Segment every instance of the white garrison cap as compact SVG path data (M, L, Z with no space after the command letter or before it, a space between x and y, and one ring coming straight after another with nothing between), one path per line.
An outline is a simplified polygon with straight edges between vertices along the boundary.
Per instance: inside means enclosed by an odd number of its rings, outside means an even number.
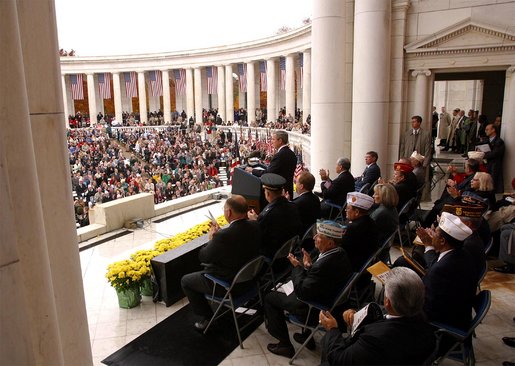
M485 153L480 151L469 151L468 154L468 158L471 159L482 161L484 157Z
M419 161L419 162L423 162L425 158L426 157L422 155L415 150L410 157L415 159Z
M344 227L334 221L330 220L317 220L317 233L323 234L324 235L328 237L337 238L342 238L344 230Z
M472 230L466 225L461 221L459 217L454 215L447 212L442 212L439 224L439 227L449 235L457 240L462 241L472 234Z
M360 208L365 210L369 210L374 203L374 199L366 194L365 194L358 192L349 192L347 195L347 204L351 205L351 206Z

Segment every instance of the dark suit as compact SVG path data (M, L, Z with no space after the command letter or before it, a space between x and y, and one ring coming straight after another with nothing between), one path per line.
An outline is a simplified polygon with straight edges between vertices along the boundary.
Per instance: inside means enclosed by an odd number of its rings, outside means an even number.
M342 247L347 253L352 266L352 272L359 272L361 268L374 252L378 250L379 247L378 236L379 235L377 226L374 221L370 216L366 215L350 222L345 223L346 229L342 239ZM369 284L371 275L367 272L362 275L358 281L358 288L362 289Z
M434 350L436 340L433 328L420 317L412 318L397 318L380 320L362 327L351 337L343 338L338 329L331 329L322 340L322 365L422 365Z
M320 218L320 200L316 195L311 192L305 192L293 200L292 203L297 207L300 217L302 225L300 231L302 234L306 232L308 228L316 222L316 220Z
M274 173L279 175L286 179L286 184L285 188L289 193L291 198L293 195L293 181L294 173L297 163L297 158L294 152L287 146L283 145L284 147L280 148L272 158L269 165L265 170L255 169L252 172L253 175L260 176L266 173Z
M381 175L380 167L374 162L374 163L370 164L370 166L366 167L361 177L357 177L355 183L355 187L356 191L359 191L364 184L370 183L371 186Z
M504 188L503 181L503 172L502 167L503 159L505 151L505 146L504 142L500 137L496 136L489 144L491 150L490 152L486 152L484 157L487 161L487 168L493 179L496 194L497 193L502 193Z
M284 310L303 318L307 317L308 306L297 299L317 302L326 305L330 305L339 291L348 280L352 272L349 260L344 250L340 248L336 248L331 254L319 259L313 263L312 267L306 270L301 265L293 268L291 277L294 287L294 292L289 295L275 291L270 292L265 298L264 307L268 329L271 335L282 341L289 341L288 331L284 315ZM318 317L318 312L315 311L314 317Z
M416 196L416 188L415 188L409 183L407 179L405 179L405 180L396 184L394 184L394 188L395 188L399 197L399 199L397 207L397 211L400 212L405 204L412 198ZM415 176L415 180L416 182L416 178Z
M347 194L349 192L353 192L355 187L354 179L352 175L349 171L345 171L340 173L337 178L333 180L329 180L330 184L329 189L325 186L324 182L321 184L322 196L325 199L329 199L334 203L338 205L343 206L346 200Z
M434 263L424 277L423 280L426 290L424 310L430 322L438 322L464 330L468 329L471 319L472 308L478 281L477 274L474 267L474 263L470 255L462 247L451 251L438 261Z
M289 239L301 233L301 221L299 213L296 206L292 203L288 201L285 197L281 196L267 205L263 211L258 215L258 221L262 236L260 252L267 257L272 258L276 251Z
M248 220L239 220L233 222L227 227L219 230L207 244L207 245L200 250L199 259L205 266L204 271L194 272L183 276L181 283L183 290L189 301L195 313L209 319L212 315L212 310L204 296L205 293L212 293L213 283L203 275L206 273L211 274L223 280L231 281L243 265L259 255L259 249L261 240L260 230L257 224Z

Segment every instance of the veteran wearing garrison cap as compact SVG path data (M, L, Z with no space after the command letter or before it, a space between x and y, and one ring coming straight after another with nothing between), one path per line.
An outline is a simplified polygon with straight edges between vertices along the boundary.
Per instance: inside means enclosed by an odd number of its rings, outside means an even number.
M396 190L399 196L399 200L397 208L398 212L400 212L405 204L412 198L416 196L417 182L416 178L413 172L413 167L409 161L405 162L398 162L394 164L394 176L391 182Z
M265 297L264 306L268 332L280 342L268 344L267 349L275 354L287 357L293 357L294 349L288 334L288 330L284 314L285 310L303 319L307 318L308 306L297 299L306 300L328 305L347 282L353 272L345 250L338 246L344 234L344 227L335 222L327 220L323 221L318 220L317 225L317 233L315 237L315 245L320 254L317 260L313 262L307 252L303 250L303 259L297 259L291 252L288 258L293 267L291 278L294 290L290 295L276 291L272 291ZM300 333L296 333L293 338L298 342L303 342L305 338ZM318 313L313 311L314 322L318 321ZM314 344L308 345L314 348Z
M424 309L430 322L439 322L463 330L467 330L471 320L473 302L475 295L478 281L477 274L471 255L463 249L463 242L472 234L472 230L461 221L459 217L447 212L442 212L439 224L432 237L432 246L438 254L437 260L431 267L423 279L426 289L426 297Z
M250 220L257 220L261 229L262 237L261 253L267 257L272 258L277 250L288 240L296 235L301 234L301 220L297 207L283 196L283 189L287 182L283 177L277 174L269 173L265 173L260 177L264 190L264 194L268 204L258 216L253 210L249 211L248 216Z
M347 194L346 217L348 218L344 224L346 230L342 240L342 246L347 253L351 262L353 271L358 272L373 253L378 249L379 245L378 239L379 235L377 226L373 219L369 215L369 211L374 203L373 198L365 194L357 192L351 192ZM371 277L368 273L361 276L357 287L368 285Z

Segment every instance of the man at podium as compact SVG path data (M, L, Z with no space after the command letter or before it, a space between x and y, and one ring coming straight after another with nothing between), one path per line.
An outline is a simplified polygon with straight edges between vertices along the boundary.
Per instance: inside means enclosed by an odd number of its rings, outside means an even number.
M296 168L297 160L295 153L288 147L288 134L284 131L276 131L273 132L271 141L276 151L270 162L270 163L266 169L262 169L247 167L246 171L256 176L260 177L266 173L272 173L280 175L286 180L285 189L289 194L292 199L293 197L293 180L295 168Z

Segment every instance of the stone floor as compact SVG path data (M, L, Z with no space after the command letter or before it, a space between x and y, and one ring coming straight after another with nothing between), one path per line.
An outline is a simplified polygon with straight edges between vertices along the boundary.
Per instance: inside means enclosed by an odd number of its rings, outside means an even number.
M82 251L80 255L94 364L99 366L101 360L140 335L185 305L188 300L182 300L168 308L162 303L153 304L151 297L144 297L140 307L127 310L118 308L116 293L109 285L105 277L106 267L111 262L127 258L134 250L150 248L156 240L173 235L206 220L208 209L216 216L221 215L223 211L222 202L211 206L195 210L159 223L146 222L143 228L135 230L128 234ZM515 350L504 345L500 339L504 336L515 336L515 323L512 319L515 315L515 275L504 275L489 270L481 288L491 290L493 299L491 309L482 324L478 327L474 345L478 365L501 365L503 360L515 361ZM288 359L270 354L266 348L267 344L274 341L262 324L244 343L245 349L236 349L223 361L222 365L288 365ZM304 350L294 364L301 365L315 365L319 363L319 352ZM392 259L399 255L397 250L392 248ZM444 361L444 365L458 364L452 361ZM490 267L495 264L495 260L490 262Z

